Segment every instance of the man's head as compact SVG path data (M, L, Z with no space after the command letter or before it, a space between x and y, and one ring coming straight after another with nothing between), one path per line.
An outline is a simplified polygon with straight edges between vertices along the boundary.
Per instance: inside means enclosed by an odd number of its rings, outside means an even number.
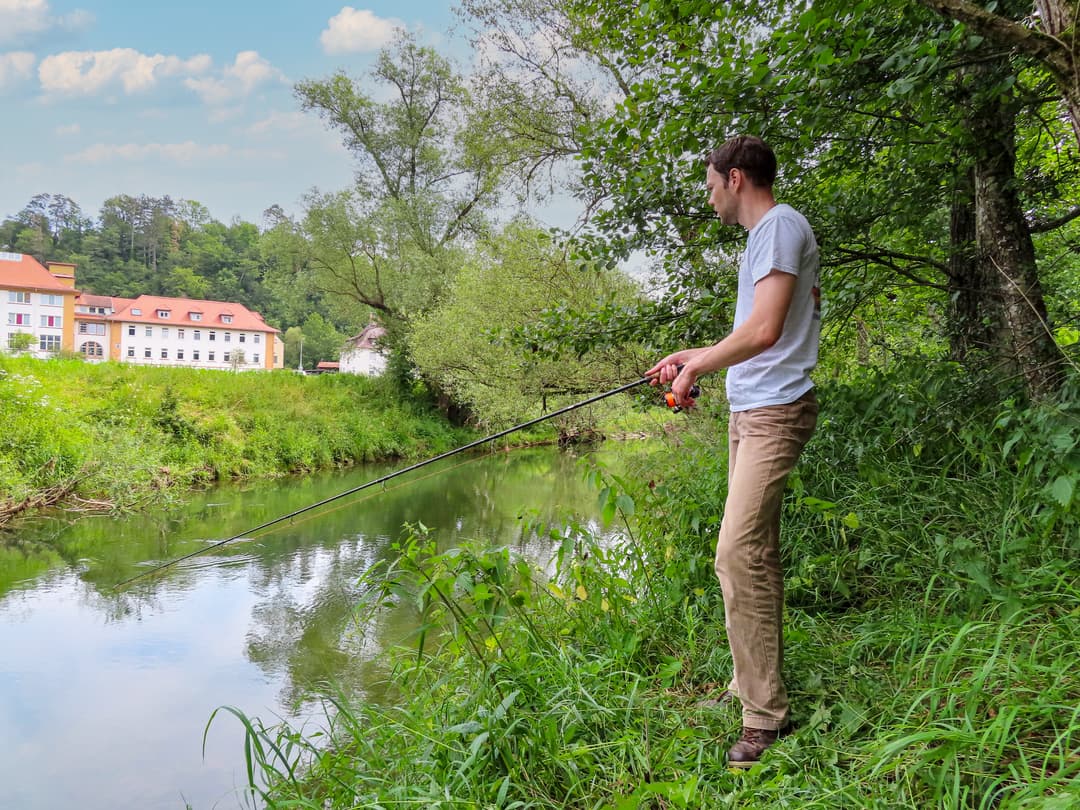
M776 159L772 149L759 138L752 136L738 136L728 140L720 147L710 152L705 161L707 165L706 185L709 193L708 201L720 219L726 224L732 225L740 223L750 228L748 218L756 221L762 211L752 210L759 207L753 201L763 201L769 205L773 204L772 187L776 174Z
M776 179L777 163L775 155L771 148L758 137L745 135L731 138L722 145L710 152L705 161L726 181L732 169L739 169L752 185L761 188L770 188Z

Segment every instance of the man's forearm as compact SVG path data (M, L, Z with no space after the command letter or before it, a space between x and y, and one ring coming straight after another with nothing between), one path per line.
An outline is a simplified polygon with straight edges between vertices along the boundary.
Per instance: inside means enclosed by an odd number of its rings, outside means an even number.
M775 344L776 340L765 330L747 322L714 345L695 350L696 354L685 363L685 369L696 377L738 364L759 354Z

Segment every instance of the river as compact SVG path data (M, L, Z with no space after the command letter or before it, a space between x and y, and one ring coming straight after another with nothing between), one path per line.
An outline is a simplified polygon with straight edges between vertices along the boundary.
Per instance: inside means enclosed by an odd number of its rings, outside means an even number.
M238 721L223 713L203 734L213 710L228 704L271 725L277 717L316 724L322 716L319 698L330 681L370 700L382 700L387 671L381 651L409 636L414 618L407 608L381 614L376 625L358 625L355 612L361 575L376 561L389 557L405 523L424 523L445 548L465 538L484 538L544 562L550 550L528 527L531 521L595 520L597 491L584 481L582 460L552 448L451 458L288 521L254 539L238 541L115 591L116 584L137 573L388 473L393 467L373 464L346 472L220 488L193 495L182 508L124 517L53 515L26 521L0 540L0 808L4 810L230 808L244 807L243 731Z

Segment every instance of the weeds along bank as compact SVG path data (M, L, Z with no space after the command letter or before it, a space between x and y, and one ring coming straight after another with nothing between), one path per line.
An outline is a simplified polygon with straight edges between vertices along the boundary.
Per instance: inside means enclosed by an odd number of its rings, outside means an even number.
M26 508L57 502L131 508L213 480L274 475L380 459L422 456L451 449L461 438L435 411L399 400L387 383L350 375L303 376L287 371L242 374L189 369L140 367L123 364L89 364L78 360L1 357L0 370L0 519Z
M399 700L389 707L336 698L328 714L331 736L309 736L237 714L247 729L252 782L270 807L595 808L1065 808L1080 804L1080 517L1075 496L1080 469L1080 397L1075 379L1060 402L1036 408L987 403L949 369L939 374L920 368L821 389L823 420L793 479L786 503L784 543L788 581L786 677L798 728L750 772L728 771L721 758L740 728L739 712L706 701L731 676L719 592L713 578L711 552L724 501L723 425L699 416L671 443L657 443L635 473L619 479L597 472L600 495L612 520L626 520L623 539L605 547L578 524L550 529L560 549L558 575L552 581L506 550L475 546L439 555L421 534L404 544L391 569L373 573L369 611L389 600L411 600L428 630L402 643L393 677Z

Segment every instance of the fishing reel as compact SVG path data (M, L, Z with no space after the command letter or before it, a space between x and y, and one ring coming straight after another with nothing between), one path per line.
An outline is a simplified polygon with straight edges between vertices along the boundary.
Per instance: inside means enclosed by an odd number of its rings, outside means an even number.
M683 412L684 408L676 404L674 395L670 390L664 394L665 404L675 413ZM689 398L696 399L701 395L701 389L697 384L693 384L688 392Z

